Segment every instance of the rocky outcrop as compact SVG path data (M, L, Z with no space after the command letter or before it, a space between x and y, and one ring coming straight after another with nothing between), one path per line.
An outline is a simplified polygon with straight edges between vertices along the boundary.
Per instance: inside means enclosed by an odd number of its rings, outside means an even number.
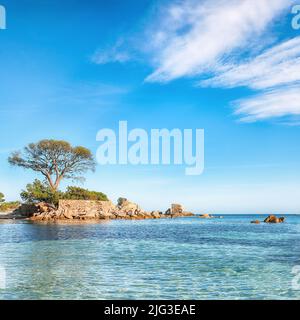
M120 213L124 213L130 215L137 215L142 212L142 209L136 204L127 200L126 198L120 198L118 202L117 208L116 208Z
M267 217L264 221L266 223L282 223L286 220L285 219L284 217L279 217L279 218L274 215L271 215Z
M194 216L194 214L190 212L184 211L183 207L179 204L171 204L171 208L170 208L165 212L165 216L173 218L178 217L183 217Z
M36 204L23 204L21 205L16 209L12 212L12 215L16 217L25 218L30 217L34 214L38 212L42 213L46 211L50 210L50 205L45 203L40 203ZM55 207L51 207L53 210L54 208Z
M115 218L113 213L115 210L115 206L109 201L101 201L79 200L60 200L59 204L57 209L39 205L39 210L32 215L31 220L77 220L100 219L106 219Z
M179 215L183 213L184 211L183 207L179 204L172 204L171 207L171 214L174 215Z
M195 216L195 214L191 212L185 211L180 214L178 214L174 217L188 217Z
M158 211L152 211L151 213L151 217L155 219L158 219L162 217L162 212Z
M194 214L182 211L175 211L174 214L166 215L159 211L147 212L143 210L136 204L131 202L126 199L119 200L117 205L115 205L110 201L100 201L78 200L60 200L57 209L44 203L32 205L31 211L27 215L28 218L35 221L72 220L90 220L113 219L130 219L134 220L149 219L158 219L167 217L190 216Z
M279 217L279 218L274 215L270 215L262 222L266 223L283 223L285 221L285 217ZM253 224L260 224L261 222L262 221L256 220L250 222Z

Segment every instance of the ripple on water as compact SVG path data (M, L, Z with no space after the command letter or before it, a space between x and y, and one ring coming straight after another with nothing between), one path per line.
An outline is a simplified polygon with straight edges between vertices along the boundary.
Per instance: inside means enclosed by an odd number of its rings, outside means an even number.
M0 265L5 266L7 275L6 290L0 290L0 299L155 299L300 299L300 291L292 290L291 286L292 276L291 269L296 264L300 264L300 217L289 217L287 224L277 225L251 225L248 221L253 220L253 216L229 216L219 220L200 220L195 218L137 221L116 221L100 224L69 225L61 224L34 224L27 222L0 222Z

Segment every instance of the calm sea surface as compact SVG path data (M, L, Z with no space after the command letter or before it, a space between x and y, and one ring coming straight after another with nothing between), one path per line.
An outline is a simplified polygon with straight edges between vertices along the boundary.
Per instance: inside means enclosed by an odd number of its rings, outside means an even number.
M249 222L255 219L263 220L265 216L231 215L220 219L205 220L193 217L188 218L135 221L114 221L95 224L66 225L36 224L24 221L8 221L0 220L0 272L6 273L6 279L0 279L0 299L300 299L300 288L291 285L295 276L292 272L293 267L300 264L300 216L287 216L287 222L283 224L266 224L254 225Z

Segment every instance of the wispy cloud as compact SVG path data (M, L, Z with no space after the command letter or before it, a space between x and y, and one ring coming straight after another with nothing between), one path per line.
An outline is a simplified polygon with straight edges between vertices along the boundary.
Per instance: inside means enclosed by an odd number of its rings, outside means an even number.
M198 80L199 85L203 87L212 86L210 87L231 88L242 86L261 91L253 96L234 102L235 114L241 117L241 121L250 122L275 118L289 118L299 122L300 108L300 36L274 44L270 43L271 36L271 27L279 17L288 12L295 1L291 0L237 0L197 1L189 0L171 5L165 10L157 29L153 34L154 61L156 68L146 79L151 82L167 82L182 77L192 77ZM220 16L215 15L219 7Z
M166 82L181 77L199 75L212 72L221 67L239 49L239 56L244 51L249 49L249 43L253 46L261 40L260 36L280 14L289 9L292 0L234 0L198 1L190 0L185 2L179 1L164 10L161 20L152 36L152 45L154 49L154 60L156 67L155 71L147 77L147 81L153 81Z
M276 89L270 90L246 99L241 100L234 103L236 109L235 114L241 116L241 121L248 122L252 122L260 120L264 120L270 118L277 118L293 116L300 116L300 86L295 86L288 88L287 87Z
M285 15L289 13L296 0L186 0L166 1L150 19L150 24L144 33L139 46L130 39L125 42L123 38L110 48L98 50L92 57L93 63L102 64L113 62L126 62L136 58L137 50L149 64L149 57L154 71L146 77L146 82L158 82L163 83L184 77L191 77L202 87L234 88L243 86L258 91L254 96L234 102L235 112L243 121L257 121L272 118L286 117L299 115L300 105L299 93L300 85L300 36L290 39L283 40L279 44L277 38L272 33L275 23Z
M253 89L262 90L260 94L238 101L234 103L236 110L235 114L241 117L241 121L250 122L264 120L271 118L277 118L290 117L290 121L284 123L290 125L299 125L300 105L300 37L295 37L266 50L261 54L247 61L232 65L224 65L217 75L209 79L200 82L200 86L229 87L246 86Z
M200 82L200 85L204 86L223 87L227 87L246 86L255 89L264 89L289 84L294 84L300 81L300 36L294 38L272 47L261 54L245 62L242 62L231 65L224 65L222 70L219 70L218 74L211 78Z
M100 64L115 63L115 62L119 63L123 63L129 61L131 58L129 53L124 45L124 43L125 43L123 39L119 39L113 46L105 48L98 49L91 57L91 61L96 64Z

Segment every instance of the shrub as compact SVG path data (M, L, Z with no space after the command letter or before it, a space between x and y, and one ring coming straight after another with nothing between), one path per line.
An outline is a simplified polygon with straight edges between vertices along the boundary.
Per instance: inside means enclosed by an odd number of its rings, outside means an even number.
M1 212L11 211L17 208L20 204L21 203L17 201L11 202L5 202L4 194L0 192L0 212Z
M12 202L5 202L0 204L0 212L12 211L16 209L20 206L20 202L16 201Z
M25 190L22 191L20 195L23 201L27 203L32 203L45 202L57 206L60 199L75 200L93 200L108 201L107 197L103 192L89 191L89 190L73 186L69 186L65 192L57 191L53 191L50 186L46 183L44 183L39 180L36 180L32 183L27 185Z
M22 191L20 195L23 201L27 203L31 203L44 202L57 206L58 204L59 199L62 197L62 193L59 191L53 191L48 184L44 183L39 180L36 179L32 184L27 184L26 188L27 189Z
M108 201L108 200L107 196L103 193L102 192L92 191L78 187L73 186L69 186L64 194L62 195L63 199L76 200L93 200L104 201Z

